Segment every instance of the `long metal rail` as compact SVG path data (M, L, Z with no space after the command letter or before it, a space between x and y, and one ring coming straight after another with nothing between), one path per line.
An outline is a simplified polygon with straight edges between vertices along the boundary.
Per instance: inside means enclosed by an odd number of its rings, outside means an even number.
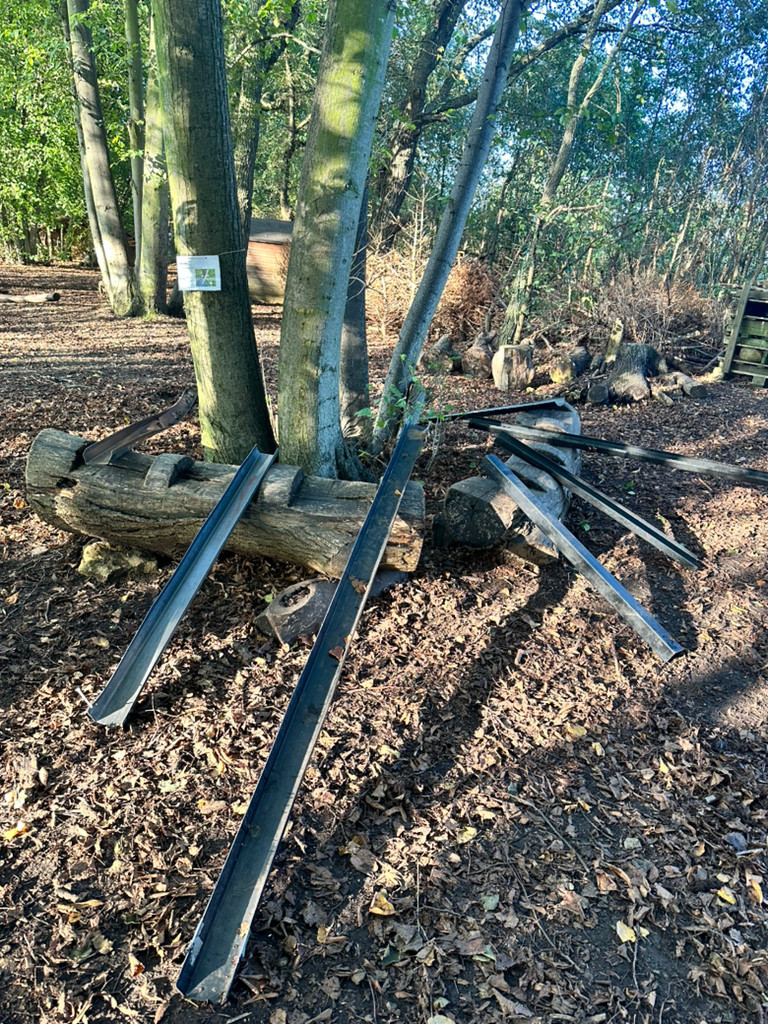
M524 412L534 409L565 409L569 407L567 401L559 396L554 398L485 409L463 412L454 412L443 414L428 414L425 418L431 421L441 419L453 421L467 419L474 417L484 417L514 413Z
M726 477L753 483L768 484L768 472L736 466L711 460L684 456L662 450L650 449L622 442L613 441L539 428L526 427L516 424L506 424L490 420L475 425L487 431L501 429L518 439L540 441L560 447L584 449L624 458L632 458L665 465L677 469L700 474Z
M665 663L684 650L660 625L568 530L560 521L540 507L529 490L497 456L490 455L485 457L483 464L487 474L497 481L523 511L543 532L575 567L598 591Z
M546 472L564 486L611 518L623 525L671 558L690 568L701 568L701 562L688 548L668 537L656 526L546 456L527 445L515 439L502 430L494 431L498 443L511 454ZM477 426L477 421L470 420L470 426Z
M119 726L124 724L145 684L183 615L200 587L230 534L258 489L278 453L264 455L255 447L238 470L222 496L203 524L168 582L151 607L111 678L87 712L93 721L106 726Z
M331 702L352 637L388 539L404 491L426 434L412 418L404 427L362 527L292 697L253 796L188 951L177 982L178 989L189 999L218 1002L226 999L245 946L254 915L308 763Z
M109 436L86 447L82 453L83 461L87 464L106 465L135 446L139 441L154 435L182 420L191 410L197 402L197 393L195 387L189 387L181 396L174 405L160 413L152 415L130 424Z

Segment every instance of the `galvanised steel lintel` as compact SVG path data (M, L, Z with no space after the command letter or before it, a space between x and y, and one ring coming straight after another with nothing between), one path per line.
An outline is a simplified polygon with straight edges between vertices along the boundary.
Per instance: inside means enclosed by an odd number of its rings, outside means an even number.
M656 526L571 472L540 452L515 439L501 429L493 431L499 443L505 450L547 473L564 486L611 518L623 525L665 554L689 568L701 568L701 562L689 549L668 537ZM470 420L470 426L477 426L477 421Z
M265 454L254 448L235 474L224 493L203 524L168 582L154 602L109 681L87 712L93 721L104 726L119 726L124 724L151 673L185 612L207 575L226 541L260 486L268 470L277 457L277 453Z
M292 697L250 803L181 968L176 987L188 998L200 1001L223 1002L229 993L266 881L308 763L330 705L354 633L398 511L399 503L426 435L413 417L404 427L362 527Z
M498 482L528 517L554 543L557 548L598 591L665 663L683 652L682 648L660 625L566 528L560 521L541 508L530 491L523 483L496 455L485 456L483 466L488 475Z
M705 475L720 476L752 483L768 484L768 472L705 459L684 456L662 450L650 449L622 442L607 440L541 428L526 427L516 424L506 424L491 420L478 420L477 427L488 431L500 429L519 439L545 442L555 446L588 450L619 457L636 459L664 465L672 468Z
M109 436L86 447L81 454L85 464L107 465L132 448L140 441L158 433L181 421L191 410L197 402L197 390L190 386L182 395L174 405L160 413L152 415L130 424Z

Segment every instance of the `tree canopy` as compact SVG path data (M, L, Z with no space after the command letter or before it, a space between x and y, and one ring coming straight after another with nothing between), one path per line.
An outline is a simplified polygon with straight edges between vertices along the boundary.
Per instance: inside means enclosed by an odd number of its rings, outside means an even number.
M505 282L496 304L524 315L562 281L594 284L647 269L667 281L678 277L709 293L722 281L735 281L760 266L768 237L765 143L768 112L767 1L706 4L699 0L611 0L527 3L516 3L519 31L492 113L492 134L476 168L479 184L454 227L462 249L488 262ZM153 269L169 232L162 201L141 221L136 199L142 173L164 182L164 143L152 124L170 120L151 85L150 2L141 0L122 9L98 0L54 4L47 0L9 0L0 49L0 136L7 159L0 189L0 252L9 259L92 258L104 244L122 252L121 233L151 255L153 280L140 285L144 296L165 291L162 269ZM438 232L469 194L460 179L491 53L503 16L516 5L460 0L422 0L398 5L370 154L366 161L370 247L384 251L414 242L414 218L418 218L418 244L437 261L452 263L457 245ZM321 54L338 7L313 0L226 0L220 3L229 142L243 249L250 215L302 219L300 181L319 115ZM93 63L101 112L89 126L103 129L104 159L85 173L79 148L96 145L82 135L90 102L80 95L77 120L68 55L61 14L68 9L68 30L84 40ZM397 345L403 366L416 360L434 309L428 302L420 334ZM120 313L164 306L162 301L128 299L112 305ZM115 225L99 221L98 207L116 212ZM146 142L140 121L142 90L146 92ZM401 388L405 376L392 370L387 383ZM295 382L282 370L286 395ZM96 194L109 175L112 191ZM343 223L347 238L358 226Z

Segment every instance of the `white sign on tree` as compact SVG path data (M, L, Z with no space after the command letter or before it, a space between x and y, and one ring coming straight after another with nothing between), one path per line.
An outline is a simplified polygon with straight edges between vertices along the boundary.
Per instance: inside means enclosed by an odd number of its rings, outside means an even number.
M178 286L181 291L221 291L221 281L220 264L218 255L198 256L182 255L178 254L176 260L178 280Z

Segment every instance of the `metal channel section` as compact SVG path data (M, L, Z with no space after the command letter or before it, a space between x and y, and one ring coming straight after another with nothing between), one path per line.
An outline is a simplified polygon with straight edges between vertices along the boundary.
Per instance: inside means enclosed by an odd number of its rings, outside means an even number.
M119 726L124 724L145 684L183 615L200 587L229 536L258 489L278 453L264 455L255 447L238 470L222 496L203 524L168 582L151 607L107 685L87 711L93 721L106 726Z
M555 398L473 411L447 413L443 415L435 414L430 414L425 417L430 421L439 420L453 421L467 419L474 417L484 417L523 412L533 409L566 409L570 408L566 400L560 397Z
M501 427L508 433L519 439L539 441L561 447L584 449L624 458L633 458L703 475L720 476L752 483L768 484L768 472L733 465L710 460L684 456L662 450L649 449L621 442L606 440L540 428L525 427L515 424L504 424L488 420L482 429L489 430Z
M557 519L541 508L527 487L508 468L497 456L490 455L485 457L483 464L486 472L503 487L506 492L532 521L555 545L558 549L595 588L653 650L664 663L683 652L682 648L660 625Z
M191 410L197 402L197 393L195 387L189 387L174 405L163 411L135 422L107 437L86 447L81 455L85 464L106 465L135 446L139 441L154 435L181 421Z
M689 549L668 537L657 527L544 455L508 435L504 426L493 430L500 445L506 450L549 474L561 484L611 518L620 523L670 557L689 568L701 568L701 562ZM470 426L477 426L477 422L470 420Z
M177 982L178 989L189 999L217 1002L226 1000L245 946L254 915L308 763L330 705L349 646L398 511L399 504L426 434L412 419L404 427L362 527L292 697L254 793L206 909L193 938Z

